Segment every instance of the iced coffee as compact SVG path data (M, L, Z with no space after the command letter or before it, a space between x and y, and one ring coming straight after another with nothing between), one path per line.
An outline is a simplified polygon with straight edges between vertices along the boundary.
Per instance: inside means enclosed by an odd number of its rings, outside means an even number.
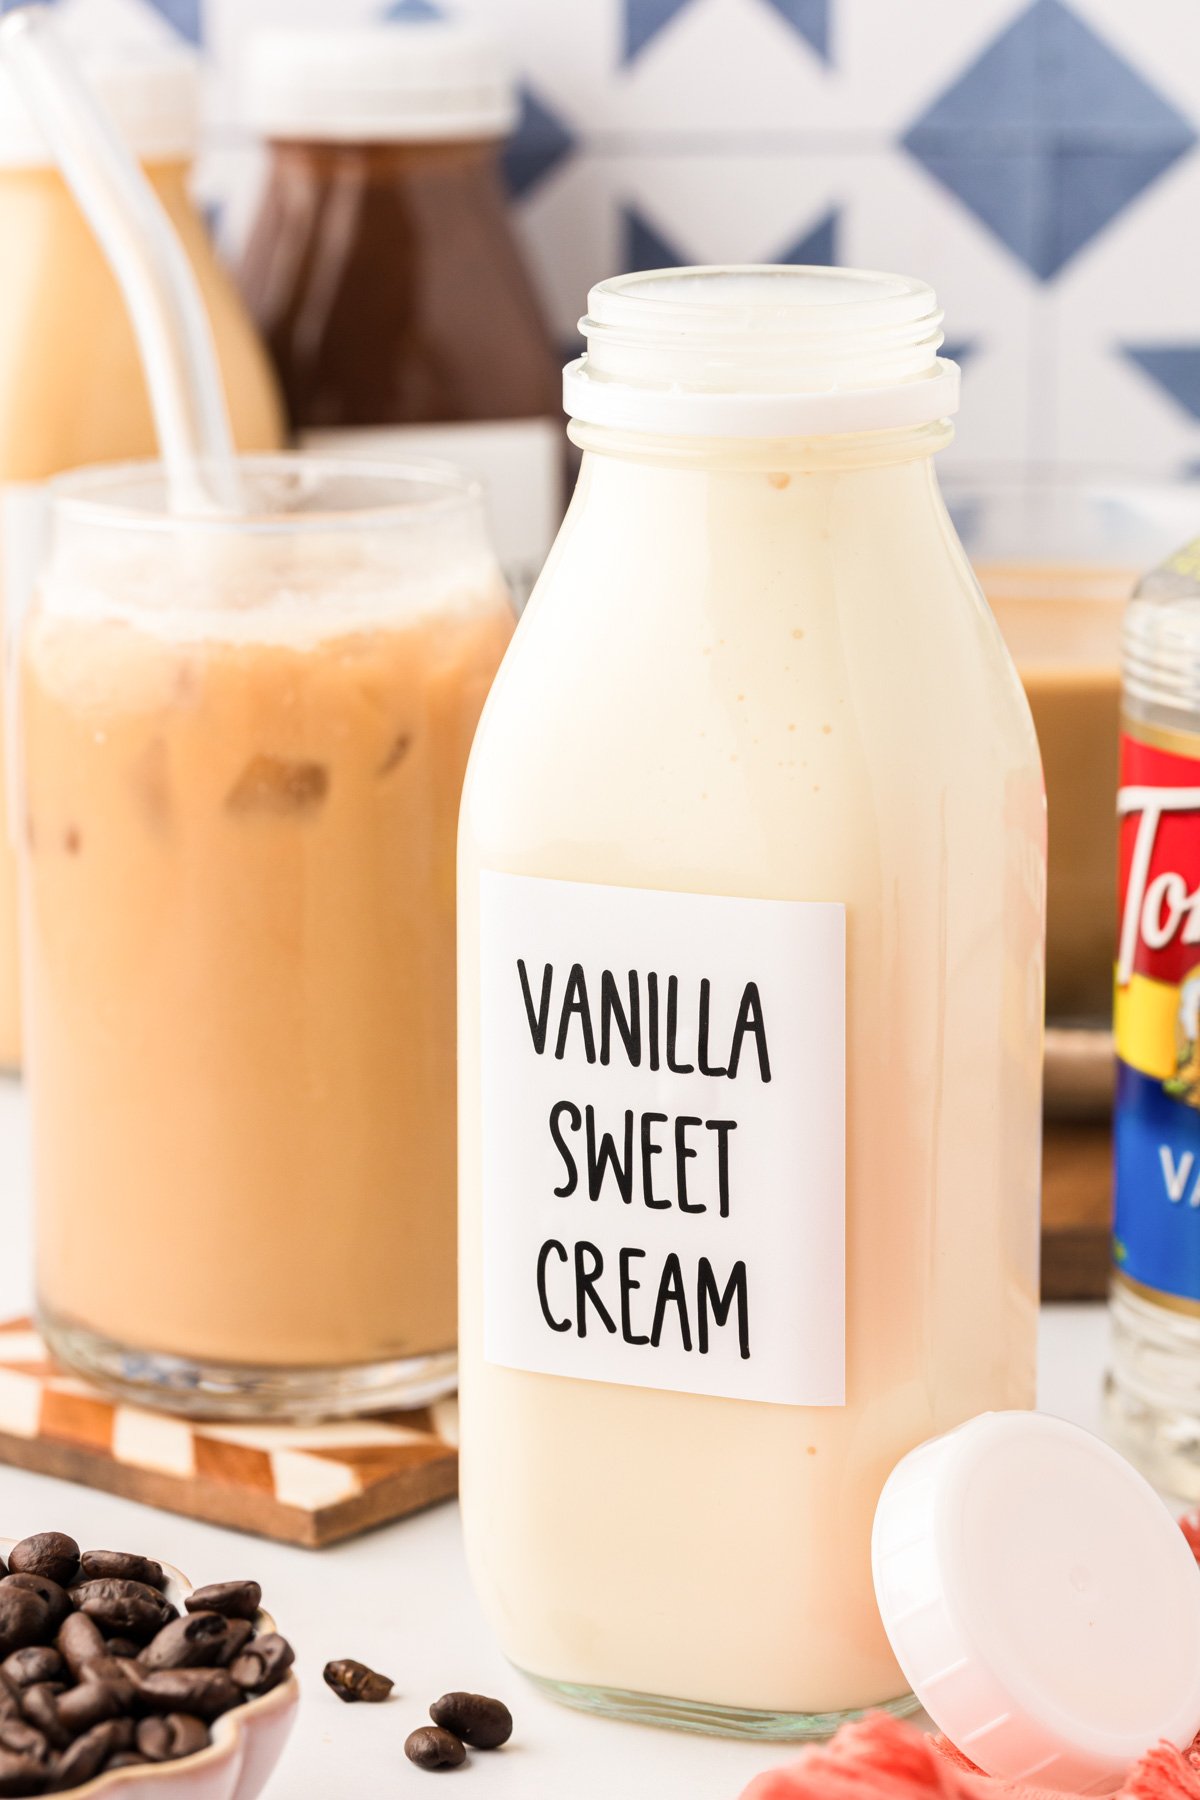
M1040 745L1047 794L1049 833L1046 990L1047 1017L1052 1026L1109 1028L1113 974L1113 870L1116 865L1116 812L1121 622L1139 569L1151 565L1194 529L1194 499L1186 484L1082 481L1068 474L1033 482L995 479L951 479L946 497L979 580L1025 687Z
M168 519L155 470L95 472L59 488L51 560L24 641L20 681L24 880L40 1310L51 1344L71 1363L124 1386L153 1382L157 1402L219 1412L330 1411L428 1393L452 1379L454 1343L454 849L458 798L473 729L512 624L473 491L450 473L364 472L274 458L249 465L247 518Z

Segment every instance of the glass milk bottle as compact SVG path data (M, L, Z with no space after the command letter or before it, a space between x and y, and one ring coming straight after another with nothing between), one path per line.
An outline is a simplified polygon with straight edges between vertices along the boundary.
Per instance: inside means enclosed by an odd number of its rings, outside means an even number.
M907 1703L872 1597L872 1510L889 1470L909 1448L980 1411L1034 1401L1046 816L1037 747L1022 689L940 501L931 455L949 440L958 371L937 358L941 315L923 283L856 271L756 268L668 271L605 282L590 293L586 357L567 371L566 401L584 463L570 512L486 706L468 772L460 830L460 1220L463 1500L469 1554L483 1602L513 1663L562 1699L601 1711L696 1728L806 1736L863 1707Z

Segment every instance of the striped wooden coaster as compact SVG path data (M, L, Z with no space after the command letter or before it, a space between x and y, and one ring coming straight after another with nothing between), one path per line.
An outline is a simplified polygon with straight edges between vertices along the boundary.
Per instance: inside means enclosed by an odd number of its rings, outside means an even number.
M191 1421L116 1401L53 1362L29 1318L0 1322L0 1463L77 1482L192 1517L308 1547L321 1547L452 1496L457 1488L457 1405L453 1398L430 1407L307 1426L220 1424Z

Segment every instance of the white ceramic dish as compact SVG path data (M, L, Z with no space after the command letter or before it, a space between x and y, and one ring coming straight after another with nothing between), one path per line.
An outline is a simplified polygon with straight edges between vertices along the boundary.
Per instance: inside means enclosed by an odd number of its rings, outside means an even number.
M219 1717L211 1727L212 1742L206 1749L179 1761L110 1771L71 1791L73 1800L257 1800L282 1752L292 1726L299 1697L299 1683L290 1669L283 1682L267 1693ZM183 1612L183 1601L194 1587L179 1571L164 1563L167 1597ZM255 1627L260 1634L277 1629L271 1615L259 1611ZM0 1556L6 1560L16 1540L0 1537Z

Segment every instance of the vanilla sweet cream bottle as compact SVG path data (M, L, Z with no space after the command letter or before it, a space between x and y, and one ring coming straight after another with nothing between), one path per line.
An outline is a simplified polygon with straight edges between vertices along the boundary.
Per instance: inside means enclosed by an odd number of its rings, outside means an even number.
M976 1413L1034 1401L1046 814L1037 745L1021 686L944 510L932 466L957 400L957 369L938 359L941 314L924 284L883 274L770 267L668 271L605 282L590 293L586 356L567 371L566 404L584 463L568 516L484 710L468 773L460 830L460 1088L462 1491L469 1556L485 1607L513 1663L562 1699L610 1713L706 1729L798 1737L827 1730L847 1711L907 1701L872 1596L869 1529L884 1478L908 1449Z

